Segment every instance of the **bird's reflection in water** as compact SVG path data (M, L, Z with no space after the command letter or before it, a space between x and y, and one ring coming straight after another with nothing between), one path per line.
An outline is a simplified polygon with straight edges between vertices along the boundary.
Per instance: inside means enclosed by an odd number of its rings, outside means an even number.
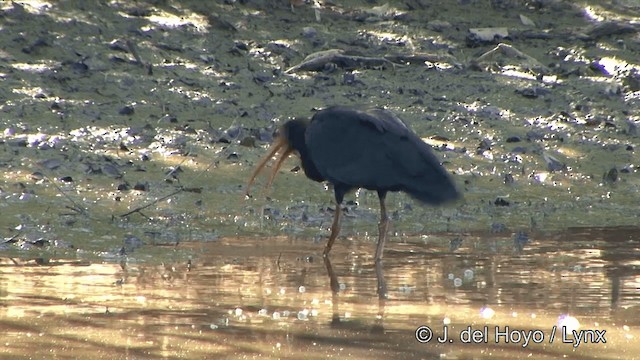
M377 281L378 305L378 313L374 324L371 329L371 333L384 333L384 316L387 297L387 285L384 274L382 261L375 261L375 269ZM329 256L325 256L324 261L325 267L326 267L332 293L332 314L331 327L343 327L347 324L342 322L340 318L339 301L340 284L337 276L333 269Z

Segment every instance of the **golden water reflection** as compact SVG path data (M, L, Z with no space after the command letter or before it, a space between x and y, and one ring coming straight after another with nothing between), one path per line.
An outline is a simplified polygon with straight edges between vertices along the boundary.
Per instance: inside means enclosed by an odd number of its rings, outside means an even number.
M4 336L0 357L23 358L69 357L122 359L161 358L367 358L371 359L410 358L438 359L529 358L640 358L640 245L636 229L576 229L553 235L535 235L520 253L510 235L482 234L465 235L460 249L449 250L450 234L390 240L382 267L372 265L373 241L339 239L328 262L319 257L323 246L306 238L241 238L182 244L195 254L192 258L173 264L117 263L90 263L83 261L0 258L0 322ZM580 344L563 343L560 329L550 343L553 326L577 323L592 343ZM434 332L430 343L420 343L415 338L416 328L427 326ZM442 335L446 324L450 341L440 343L435 339ZM496 343L496 329L503 333L508 325L510 332ZM472 338L475 330L476 344L464 343ZM532 335L524 347L526 333Z

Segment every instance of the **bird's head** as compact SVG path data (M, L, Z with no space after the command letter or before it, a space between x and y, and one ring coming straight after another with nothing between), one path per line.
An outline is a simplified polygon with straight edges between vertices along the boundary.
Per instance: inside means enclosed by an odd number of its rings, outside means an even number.
M296 151L301 152L306 149L305 138L305 133L307 128L309 124L309 120L302 118L296 118L296 119L288 121L283 125L281 126L280 130L279 137L285 138L288 145Z
M295 151L300 152L305 148L305 132L310 120L305 119L294 119L287 122L280 127L274 142L267 152L267 154L260 160L250 178L246 187L245 195L249 197L249 190L255 179L271 158L279 152L275 162L268 182L265 187L270 187L279 169L286 158Z

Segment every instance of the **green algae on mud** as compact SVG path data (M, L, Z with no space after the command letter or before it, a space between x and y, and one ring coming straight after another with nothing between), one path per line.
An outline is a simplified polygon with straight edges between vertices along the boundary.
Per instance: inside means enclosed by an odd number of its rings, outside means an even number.
M334 104L361 104L383 106L397 113L421 136L434 145L464 193L464 201L446 208L419 207L401 193L389 197L389 209L394 212L391 242L407 235L447 232L462 234L503 224L507 231L553 231L575 226L633 225L638 214L636 200L640 184L637 175L636 94L633 90L633 71L637 71L637 45L631 32L585 40L580 35L608 19L629 22L629 4L604 5L597 2L550 2L532 9L516 2L492 7L477 1L466 4L432 4L428 9L391 1L389 8L407 15L382 21L374 16L363 22L347 15L362 10L364 5L346 0L337 5L338 13L325 7L319 23L308 6L294 13L259 1L248 4L205 3L187 0L172 4L86 3L81 13L72 2L63 1L47 6L27 1L2 4L6 30L0 40L7 65L2 71L3 95L1 126L0 226L6 239L61 241L81 252L114 254L127 236L135 236L147 244L173 244L188 240L206 241L222 237L298 234L320 237L326 235L333 204L331 192L290 170L296 163L291 159L267 194L256 186L253 199L242 199L247 176L267 144L255 140L256 147L241 146L242 139L219 140L218 132L239 128L272 130L290 117L312 115L312 110ZM372 56L391 54L446 54L451 61L440 64L405 64L376 68L328 68L320 72L283 72L312 53L336 48ZM538 73L512 58L499 57L474 67L470 64L497 44L466 44L468 27L504 26L518 34L528 31L516 14L524 14L553 37L543 40L514 37L503 41L545 65L547 73ZM346 198L356 201L345 220L345 236L355 238L375 232L377 200L368 191ZM221 28L211 13L223 13L234 26ZM550 171L544 157L557 158L564 168ZM33 26L46 27L55 38L33 34ZM619 172L613 183L602 176L613 169ZM4 244L8 251L22 252L21 248ZM68 247L50 251L73 253ZM422 19L441 21L439 27ZM126 40L137 50L138 60ZM523 89L535 89L531 97Z
M244 199L244 185L255 160L262 154L262 148L248 148L231 144L223 151L239 153L243 161L220 161L217 156L223 147L209 146L187 156L170 156L160 163L153 161L143 163L143 171L124 169L122 180L78 173L65 165L50 171L46 179L30 180L29 165L5 173L5 188L10 189L14 181L25 186L23 191L7 198L1 222L8 228L18 228L13 234L26 237L41 236L51 241L62 240L80 251L115 252L127 235L139 236L147 244L171 244L195 240L207 241L223 236L239 236L293 234L325 235L331 220L332 194L321 185L307 180L302 173L286 171L296 165L297 159L290 159L270 190L262 189L258 183L251 199ZM580 178L568 173L545 173L545 180L516 175L514 184L505 185L500 174L494 169L488 174L454 176L465 192L465 201L445 208L421 207L403 194L389 194L389 209L394 212L391 242L399 236L443 232L465 232L490 229L493 223L504 223L509 231L527 230L553 231L569 226L592 225L628 225L635 208L633 197L617 195L636 185L625 180L616 184L608 184L592 178ZM374 234L377 214L375 194L362 190L346 198L357 201L352 213L345 218L345 237ZM148 191L114 191L117 183L151 183ZM464 166L461 162L466 160L446 152L446 165L451 168ZM178 166L183 169L176 179L166 180L167 168ZM162 201L156 201L176 191L181 186L199 191L182 191ZM64 183L57 179L66 174L73 174L74 183ZM509 201L509 206L498 206L494 202L497 196ZM148 205L152 205L125 217L120 215ZM40 152L26 148L21 153ZM303 221L310 216L317 221ZM17 196L25 193L23 200Z
M638 223L638 90L633 90L633 72L638 70L637 31L588 39L591 28L634 21L633 2L549 1L530 8L523 2L487 2L429 3L392 1L381 8L348 0L321 9L318 23L314 9L267 2L207 2L187 0L151 3L58 1L47 4L35 0L1 3L0 64L0 230L1 326L7 331L0 354L13 358L54 357L121 358L204 357L324 358L328 356L363 358L441 357L632 358L637 352L638 297L637 228L617 228ZM314 109L337 104L383 106L395 112L434 147L464 193L464 201L442 208L420 207L402 193L387 197L393 223L384 265L391 295L382 318L371 259L377 234L378 202L375 194L364 190L348 196L342 234L332 252L342 291L339 295L341 328L331 327L334 298L319 258L332 217L333 193L295 171L296 159L289 160L268 192L260 178L250 199L243 198L247 178L268 145L251 131L269 132L291 117L312 115ZM568 311L586 328L606 328L612 336L607 346L529 348L487 345L440 347L416 343L413 332L421 325L464 327L471 323L549 329ZM321 72L284 73L311 53L334 48L374 57L395 53L447 55L453 61L351 69L329 66ZM500 58L472 67L472 62L497 44L466 44L468 28L504 26L516 34L538 33L552 36L542 39L515 36L503 41L545 65L550 72L539 75L512 58ZM371 335L370 327L383 318L388 331L382 336ZM402 15L381 20L371 13L387 8ZM481 307L491 306L497 315L489 320L478 316ZM523 27L520 14L539 25L534 29ZM563 165L550 172L549 155ZM233 26L224 28L214 22L223 18ZM351 14L369 14L364 22ZM221 139L230 130L241 135Z

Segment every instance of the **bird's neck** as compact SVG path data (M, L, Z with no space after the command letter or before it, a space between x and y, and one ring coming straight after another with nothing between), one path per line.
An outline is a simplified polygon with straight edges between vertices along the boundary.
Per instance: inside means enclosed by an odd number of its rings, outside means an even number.
M309 123L308 120L293 120L288 122L284 125L285 135L287 137L287 141L292 148L297 151L300 157L303 169L307 177L315 181L323 181L325 180L318 171L313 161L306 143L306 132Z
M311 158L306 145L301 149L297 149L299 153L302 165L304 171L306 176L312 180L320 182L325 180L323 176L320 174Z

